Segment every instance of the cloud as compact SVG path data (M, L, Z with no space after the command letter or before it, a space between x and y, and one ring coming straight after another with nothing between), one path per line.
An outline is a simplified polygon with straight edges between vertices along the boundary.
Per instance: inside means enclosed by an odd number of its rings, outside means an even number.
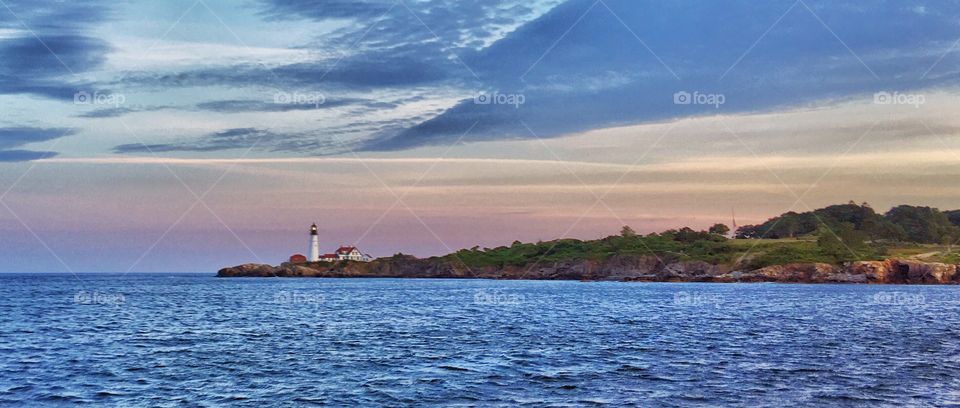
M351 105L382 106L374 102L355 98L327 99L321 94L303 94L280 92L275 95L275 101L269 102L254 100L225 100L206 102L197 104L196 108L201 110L225 113L252 112L281 112L307 110L326 109Z
M108 2L93 0L80 0L67 2L60 0L5 0L3 10L0 14L0 28L15 29L19 30L27 27L32 31L43 34L48 33L73 33L89 29L91 23L104 20L109 16Z
M464 140L477 141L481 140L523 138L530 137L520 120L519 112L513 106L496 106L489 110L476 110L472 99L460 103L436 117L402 130L386 130L376 137L362 142L358 150L367 151L393 151L441 143L451 143L462 135Z
M419 58L391 55L376 54L355 56L331 61L289 64L270 68L260 65L244 65L188 70L172 73L142 73L126 75L111 86L137 86L155 89L163 89L175 87L226 86L247 86L270 87L280 90L299 90L304 91L318 89L322 86L361 91L383 88L418 86L435 83L454 78L449 72L455 67L453 62L425 55Z
M419 2L401 2L368 0L323 2L319 4L309 0L261 1L261 17L273 20L351 20L342 27L299 47L313 50L324 56L323 60L289 63L274 60L270 65L243 63L230 66L190 68L174 72L131 72L114 82L112 86L141 86L153 89L165 89L173 87L229 86L253 86L283 89L316 89L320 87L364 91L391 88L408 89L427 86L444 87L475 86L477 81L461 58L485 46L548 9L560 0L512 1L466 3L449 0L434 0Z
M232 128L194 138L171 143L146 144L142 143L123 144L114 147L112 152L121 154L187 152L215 152L239 149L252 149L262 151L307 153L313 155L328 155L346 152L351 147L349 142L343 142L336 138L324 138L309 132L277 132L256 128Z
M465 3L452 0L405 2L370 0L319 2L312 0L262 0L256 10L261 18L282 22L312 20L332 29L289 49L306 50L295 58L270 57L256 64L249 59L231 60L232 65L195 63L162 70L115 72L116 77L80 89L115 88L164 92L179 102L169 109L220 113L287 112L352 105L371 109L389 109L405 118L358 114L343 119L351 123L317 123L314 129L279 130L256 125L269 134L276 151L327 154L328 142L317 142L316 134L346 132L352 146L364 151L392 151L450 143L474 125L463 141L530 138L532 128L538 137L547 138L600 128L707 115L763 112L886 91L928 89L960 84L953 70L960 54L947 52L955 40L954 16L960 14L960 3L937 2L918 7L886 2L870 7L821 0L756 2L748 1L675 3L649 0L508 1ZM28 93L67 99L78 87L77 78L64 74L56 58L23 31L10 29L0 40L0 56L18 57L0 68L0 93ZM60 30L47 23L39 34L77 72L99 69L111 46L71 19ZM264 92L324 93L350 96L317 104L274 104L243 97ZM111 17L104 7L80 1L72 12L88 25ZM673 95L679 92L724 96L723 105L674 104ZM474 102L475 91L522 96L522 106ZM125 107L80 113L81 118L105 119L153 108ZM207 144L204 137L196 143L176 143L166 148L219 150L230 143ZM50 12L31 14L23 2L13 9L47 21ZM210 91L224 93L220 100L210 100ZM277 43L251 44L277 50ZM178 88L218 88L195 92ZM387 94L391 102L373 102Z
M262 14L274 19L288 19L293 15L318 19L351 19L376 17L383 14L397 2L389 0L365 0L329 0L320 2L308 0L273 0L268 2L264 2Z
M25 144L48 141L73 134L73 129L52 128L14 127L0 128L0 148L7 148L20 146Z
M36 38L31 36L6 39L0 39L0 59L4 60L4 64L0 65L0 94L14 94L25 93L69 101L79 89L89 89L90 86L71 79L73 74L81 73L100 66L109 47L104 41L89 37L72 35L59 35Z
M358 134L385 132L389 129L397 129L410 123L408 119L387 119L376 121L370 121L361 126L351 124L340 126L332 126L321 131L312 130L298 131L279 131L252 127L227 129L193 138L185 138L171 143L134 143L115 146L112 151L119 154L159 153L164 152L218 152L239 149L250 149L261 152L291 153L312 156L325 156L341 154L359 150L363 147L363 138L357 140ZM218 111L223 113L246 112L240 109L258 109L262 107L258 103L251 106L234 107L229 104ZM377 102L363 102L363 106L369 105L378 106ZM310 109L315 109L311 104Z
M602 2L575 0L561 5L486 48L464 56L464 61L483 80L482 89L488 93L523 95L525 103L518 107L476 103L468 96L442 114L407 129L380 134L365 143L362 149L372 151L405 149L418 146L450 143L479 120L465 141L531 137L522 122L537 131L537 137L551 137L599 128L703 115L769 111L821 101L873 94L878 91L915 90L957 85L958 76L943 72L957 62L957 54L948 54L928 76L923 76L949 48L956 36L953 16L960 14L960 3L937 2L920 14L897 3L885 3L867 8L821 1L756 3L751 1L679 3L654 1L610 0ZM673 103L677 92L725 97L722 105Z
M160 111L165 110L178 110L185 111L196 110L220 113L273 112L307 111L321 109L327 109L354 105L371 109L391 109L397 107L397 103L389 102L381 102L358 98L327 98L319 93L312 93L302 94L298 93L276 92L274 101L266 101L247 99L235 99L211 101L199 103L192 107L160 106L138 106L103 108L82 113L76 116L84 118L110 118L123 116L131 113Z
M252 128L234 128L210 134L198 139L174 143L156 144L144 144L140 143L117 145L113 150L117 153L149 153L172 152L206 152L245 148L251 148L261 140L270 138L272 133L264 130Z
M333 20L354 20L360 22L360 27L349 27L336 34L337 42L346 41L365 47L377 47L436 42L429 45L434 47L470 49L484 47L563 0L504 0L489 2L465 2L454 0L428 0L415 2L384 0L339 0L318 2L314 0L270 0L263 2L262 15L274 20L309 19L320 21Z
M86 72L101 66L111 48L106 41L84 33L108 15L106 4L93 1L70 1L47 0L27 1L11 0L4 3L4 7L0 9L0 29L11 29L11 35L0 37L0 60L5 61L0 66L0 94L32 94L56 99L69 100L78 89L88 89L89 85L75 79L72 75Z
M95 38L77 35L56 35L39 37L27 36L9 39L0 41L0 54L8 57L7 62L0 67L0 73L5 75L40 76L53 76L86 71L101 65L105 55L110 49L106 42Z
M22 150L13 148L20 147L26 144L49 141L74 134L73 129L49 128L15 127L10 127L6 128L0 128L0 162L10 162L27 161L52 157L58 153L53 152Z
M14 162L29 161L50 158L57 155L57 152L41 151L17 150L0 150L0 162Z
M107 118L118 117L122 116L126 114L140 111L141 110L130 108L109 108L99 109L83 113L77 116L84 118Z

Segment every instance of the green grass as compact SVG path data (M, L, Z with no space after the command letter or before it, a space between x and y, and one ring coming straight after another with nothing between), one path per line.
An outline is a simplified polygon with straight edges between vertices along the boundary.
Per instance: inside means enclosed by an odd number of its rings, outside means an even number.
M940 262L957 265L960 264L960 252L950 252L945 254L942 254L936 259Z
M738 239L732 240L704 233L668 231L662 234L653 234L645 236L612 236L601 239L584 241L573 239L564 239L546 242L528 243L515 242L510 246L464 249L440 258L450 262L462 262L469 267L488 267L527 266L537 263L549 264L556 262L589 260L602 261L615 256L655 256L666 262L683 261L702 261L714 264L736 265L750 269L773 265L803 262L817 262L837 264L849 260L876 260L886 258L890 253L901 256L935 251L932 246L894 248L890 250L876 246L866 245L857 250L856 256L844 254L842 259L823 253L814 237L803 237L792 239Z
M714 263L728 262L735 252L722 237L705 235L701 238L687 242L679 241L673 236L656 235L623 237L613 236L598 240L584 241L573 239L565 239L535 243L524 243L516 242L508 247L464 249L445 257L452 261L457 259L470 267L489 267L524 266L540 262L546 263L585 260L601 261L617 255L655 256L671 260L701 260Z
M777 240L782 242L770 243L764 243L757 245L748 253L740 254L743 259L742 264L749 269L758 268L773 265L779 265L791 263L808 262L836 263L836 261L833 257L823 254L815 242L791 240Z

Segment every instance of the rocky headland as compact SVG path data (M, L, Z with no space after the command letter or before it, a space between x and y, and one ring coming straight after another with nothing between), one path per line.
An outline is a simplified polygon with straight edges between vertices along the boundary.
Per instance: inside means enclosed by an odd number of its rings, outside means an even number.
M792 263L745 270L699 261L685 261L667 262L652 256L623 256L617 255L601 261L582 260L533 264L528 266L470 267L447 258L418 258L411 256L397 256L366 262L341 261L298 264L286 263L276 266L261 264L246 264L220 269L217 277L318 277L341 278L458 278L552 280L623 281L664 282L717 282L722 283L745 282L818 283L910 284L960 284L960 266L956 265L907 259L889 259L878 261L859 261L836 265L825 263Z

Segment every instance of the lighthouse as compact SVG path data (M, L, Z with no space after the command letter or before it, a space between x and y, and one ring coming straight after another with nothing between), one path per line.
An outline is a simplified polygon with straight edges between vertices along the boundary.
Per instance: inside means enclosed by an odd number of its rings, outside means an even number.
M318 229L315 223L311 225L309 254L308 261L311 262L319 262L319 252Z

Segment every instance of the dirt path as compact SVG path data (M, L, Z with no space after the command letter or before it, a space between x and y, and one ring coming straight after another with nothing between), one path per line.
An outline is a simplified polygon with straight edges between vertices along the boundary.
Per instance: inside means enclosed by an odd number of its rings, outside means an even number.
M932 251L934 252L920 253L922 254L913 255L911 258L915 259L920 260L926 259L938 254L939 254L943 251Z

